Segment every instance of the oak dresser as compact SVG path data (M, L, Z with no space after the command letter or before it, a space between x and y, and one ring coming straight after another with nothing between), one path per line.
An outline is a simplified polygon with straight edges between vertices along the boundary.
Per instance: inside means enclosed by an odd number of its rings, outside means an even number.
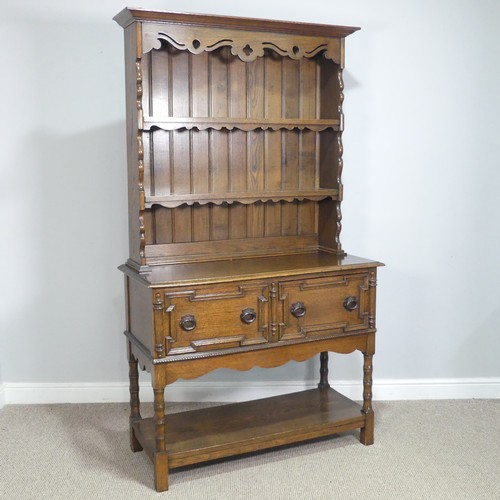
M132 451L145 450L153 460L156 490L168 490L168 469L301 441L359 428L362 444L373 444L374 416L371 402L372 358L374 352L376 276L379 263L345 254L341 246L343 91L344 41L359 28L229 17L125 9L114 18L125 31L126 88L130 257L121 268L125 276L130 394L130 438ZM165 416L165 387L179 379L193 379L219 368L246 370L257 367L275 368L292 360L304 361L318 354L321 360L318 389ZM363 401L360 406L328 386L328 352L349 353L358 350L363 353ZM138 366L151 373L154 396L154 418L140 417Z

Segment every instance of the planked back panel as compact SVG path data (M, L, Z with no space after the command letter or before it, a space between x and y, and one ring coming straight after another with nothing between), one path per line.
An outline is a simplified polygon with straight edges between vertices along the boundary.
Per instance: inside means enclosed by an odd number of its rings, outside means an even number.
M160 121L169 118L224 118L229 124L231 119L340 119L338 65L319 54L313 58L291 59L266 50L265 56L247 63L231 55L229 46L195 55L163 43L160 49L151 50L142 59L144 116ZM257 128L247 131L229 127L203 129L184 127L169 131L155 126L143 132L144 156L144 190L146 197L192 194L294 192L324 188L338 188L336 139L340 133L330 128L322 131L284 127L278 130ZM300 251L305 244L310 252L311 241L331 240L319 237L320 228L325 231L331 229L318 221L330 221L318 203L304 199L300 201L271 201L248 204L236 203L182 205L174 209L155 205L144 211L146 246L170 244L184 252L190 251L182 244L239 240L238 253L255 252L255 243L251 239L260 238L259 252L275 252L276 237L289 238L290 251ZM333 204L323 204L328 213L335 211Z
M337 71L338 65L319 54L315 57L296 60L281 56L272 51L265 50L265 56L250 62L243 62L237 57L231 55L229 47L222 47L214 51L194 55L187 51L181 51L164 42L160 49L150 51L142 58L143 84L143 107L145 116L151 116L159 120L170 117L185 117L268 118L339 119L339 112Z

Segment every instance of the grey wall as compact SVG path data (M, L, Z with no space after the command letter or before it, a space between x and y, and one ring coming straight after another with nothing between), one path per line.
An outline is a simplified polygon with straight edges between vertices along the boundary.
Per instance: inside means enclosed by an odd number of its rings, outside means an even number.
M143 1L142 7L362 26L362 30L347 39L344 178L345 188L343 243L349 253L382 260L388 265L380 271L376 378L393 380L430 378L499 377L497 320L500 310L498 283L500 279L500 151L498 144L500 69L500 4L496 1L416 0L350 1L268 2ZM123 48L122 31L110 18L125 6L123 0L75 2L3 0L0 35L4 53L1 93L3 100L1 224L4 231L0 253L2 265L0 365L5 383L121 382L126 380L122 275L115 268L127 258ZM300 380L314 377L315 361L302 364L293 363L272 371L255 370L246 373L214 372L204 380ZM333 371L338 379L358 379L360 358L336 356Z

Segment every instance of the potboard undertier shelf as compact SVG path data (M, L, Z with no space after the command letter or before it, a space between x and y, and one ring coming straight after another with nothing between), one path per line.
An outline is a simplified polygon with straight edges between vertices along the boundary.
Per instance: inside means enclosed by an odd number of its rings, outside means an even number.
M332 389L328 389L317 389L240 403L231 404L167 415L165 437L169 468L173 468L274 447L330 435L358 428L364 427L365 418L361 411L362 407ZM153 459L155 451L155 427L153 418L136 420L133 424L135 435L148 455Z

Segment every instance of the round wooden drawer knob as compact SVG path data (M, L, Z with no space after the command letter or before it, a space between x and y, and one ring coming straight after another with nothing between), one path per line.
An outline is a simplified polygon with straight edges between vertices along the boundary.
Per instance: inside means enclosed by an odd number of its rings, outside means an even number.
M250 324L254 322L256 319L256 313L254 309L252 308L246 308L244 309L243 309L240 315L241 321L246 324Z
M181 328L186 331L191 331L195 329L196 327L196 320L195 316L191 315L186 315L181 318L180 323Z
M293 303L290 309L291 314L295 317L298 318L305 316L306 312L306 307L304 303L302 302L295 302L297 303Z
M350 296L346 297L343 304L345 309L349 311L354 311L358 306L358 301L357 297L353 296Z

